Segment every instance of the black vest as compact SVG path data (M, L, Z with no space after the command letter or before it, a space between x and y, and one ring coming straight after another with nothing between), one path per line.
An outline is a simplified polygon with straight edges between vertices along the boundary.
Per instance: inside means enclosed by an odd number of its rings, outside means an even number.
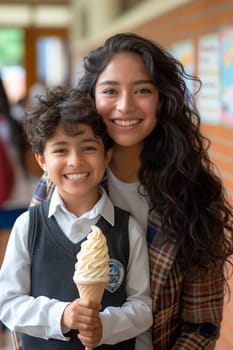
M37 206L30 208L30 220L28 238L28 243L31 260L31 295L37 297L42 295L64 301L71 301L78 297L78 291L73 281L74 268L76 261L76 254L79 252L82 241L75 244L70 241L64 234L58 225L54 217L48 218L48 214L49 202L45 202ZM115 227L111 226L102 216L97 224L105 234L108 245L110 261L120 262L121 269L125 271L123 280L117 290L112 289L111 285L106 288L101 303L102 307L110 306L121 306L124 302L126 298L126 275L129 253L128 222L129 214L125 211L119 208L115 207ZM78 339L76 330L72 330L65 335L71 338L68 342L54 339L47 340L22 334L22 350L82 350L85 348ZM98 347L99 350L135 350L135 338L114 345L103 345Z

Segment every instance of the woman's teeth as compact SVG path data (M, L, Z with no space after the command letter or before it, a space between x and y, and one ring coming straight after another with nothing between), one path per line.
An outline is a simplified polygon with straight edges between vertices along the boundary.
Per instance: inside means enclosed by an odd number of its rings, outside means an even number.
M114 120L113 122L118 125L121 126L130 126L138 124L140 121L141 120Z

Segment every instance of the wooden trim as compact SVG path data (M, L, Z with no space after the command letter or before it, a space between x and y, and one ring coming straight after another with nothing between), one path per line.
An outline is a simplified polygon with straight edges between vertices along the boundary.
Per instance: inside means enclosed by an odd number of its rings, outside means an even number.
M28 96L28 92L31 85L38 81L37 72L37 66L36 43L39 38L45 36L56 36L63 39L68 43L69 33L68 29L60 28L40 28L30 27L25 29L25 35L24 42L25 50L24 59L24 63L26 74L26 96Z

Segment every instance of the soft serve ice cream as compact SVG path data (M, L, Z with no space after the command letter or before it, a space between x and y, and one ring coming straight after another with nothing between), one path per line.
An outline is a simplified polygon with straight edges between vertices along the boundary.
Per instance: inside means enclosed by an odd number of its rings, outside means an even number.
M108 249L106 239L103 233L98 227L93 225L91 227L92 231L88 234L87 238L81 245L81 249L77 256L77 262L75 265L75 270L73 278L75 283L82 282L89 283L98 282L102 282L107 283L109 278L109 260Z

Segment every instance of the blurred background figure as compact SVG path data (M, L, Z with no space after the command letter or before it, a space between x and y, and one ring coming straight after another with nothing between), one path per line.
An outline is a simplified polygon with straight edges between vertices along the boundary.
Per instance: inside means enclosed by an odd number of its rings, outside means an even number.
M22 97L15 101L17 102L11 103L11 113L13 118L17 120L22 122L22 120L24 116L25 107L25 103L26 99Z
M0 252L0 266L1 266L10 232L15 220L21 213L27 209L31 198L34 187L38 180L41 173L30 150L23 131L21 121L14 119L11 112L11 108L1 77L0 78L0 168ZM5 341L5 326L0 322L0 349L3 348Z

